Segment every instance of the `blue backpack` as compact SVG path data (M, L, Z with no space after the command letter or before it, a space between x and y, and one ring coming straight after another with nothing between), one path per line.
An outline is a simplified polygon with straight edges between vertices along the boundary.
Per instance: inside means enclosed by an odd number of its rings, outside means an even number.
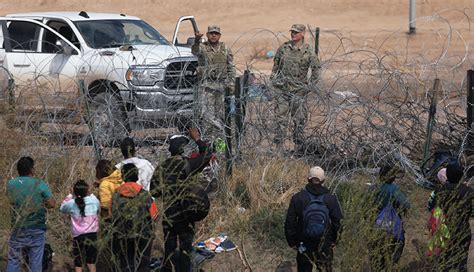
M317 197L312 194L306 190L306 191L310 198L310 201L303 211L303 236L312 240L321 239L325 232L328 225L330 221L329 215L329 211L323 199L324 195L321 195Z
M394 208L390 202L379 212L376 218L375 223L376 228L383 230L394 237L398 240L404 240L404 234L402 221L396 210Z

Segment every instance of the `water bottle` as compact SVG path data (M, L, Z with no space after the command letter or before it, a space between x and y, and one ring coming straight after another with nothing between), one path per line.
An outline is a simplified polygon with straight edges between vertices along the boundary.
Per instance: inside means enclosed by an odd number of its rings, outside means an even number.
M302 254L306 251L306 247L304 246L303 242L300 242L300 244L298 248L298 252L301 254Z
M230 96L229 97L229 112L231 115L235 115L236 112L235 97L234 95Z
M225 152L227 147L225 141L221 138L219 137L214 140L214 148L217 153L221 153L221 154Z

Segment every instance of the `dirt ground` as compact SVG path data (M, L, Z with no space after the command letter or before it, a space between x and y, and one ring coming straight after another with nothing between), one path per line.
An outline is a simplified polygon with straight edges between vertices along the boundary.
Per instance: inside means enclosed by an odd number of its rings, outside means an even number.
M420 52L427 53L439 43L445 44L446 40L433 41L437 38L433 34L443 37L449 24L462 38L452 40L450 46L454 50L466 51L466 43L474 42L474 36L468 21L474 14L474 2L470 0L418 0L416 14L417 35L409 37L405 34L408 30L409 0L319 0L315 1L303 0L252 0L246 1L224 0L179 0L171 1L149 0L123 1L105 0L99 1L87 0L81 1L59 0L27 0L23 1L5 0L0 3L1 14L35 11L84 11L122 13L138 16L150 23L167 37L171 38L177 18L184 15L195 15L201 32L205 32L208 24L220 24L223 33L222 40L230 44L236 56L236 62L241 69L249 62L243 55L249 55L260 49L276 50L277 45L287 39L281 35L288 35L288 30L293 23L301 23L321 28L321 49L329 55L333 46L338 46L338 40L332 39L337 31L352 39L356 38L365 45L376 44L383 49L391 49L406 45L413 53ZM259 69L267 70L271 68L271 59L253 65ZM474 60L470 48L466 63L468 68L472 67ZM321 58L330 57L322 52ZM184 38L192 34L188 31Z

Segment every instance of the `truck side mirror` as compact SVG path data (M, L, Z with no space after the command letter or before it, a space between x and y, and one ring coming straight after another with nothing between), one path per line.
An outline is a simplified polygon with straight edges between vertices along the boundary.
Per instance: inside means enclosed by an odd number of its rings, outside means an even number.
M187 40L186 45L190 47L191 46L193 45L195 41L195 37L188 37Z

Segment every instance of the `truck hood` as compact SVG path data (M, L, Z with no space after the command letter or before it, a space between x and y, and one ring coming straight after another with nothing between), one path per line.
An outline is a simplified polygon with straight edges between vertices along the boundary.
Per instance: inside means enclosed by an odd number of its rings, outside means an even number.
M167 45L133 45L129 47L98 49L99 53L103 56L109 56L120 59L125 60L131 65L166 65L165 61L169 59L177 58L181 57L192 58L196 58L191 52L191 48L182 47L178 47Z

